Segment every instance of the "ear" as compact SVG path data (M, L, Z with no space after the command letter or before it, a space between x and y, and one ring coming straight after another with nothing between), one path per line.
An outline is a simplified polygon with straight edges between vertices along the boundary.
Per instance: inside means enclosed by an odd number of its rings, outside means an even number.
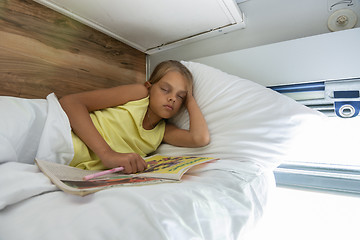
M145 87L149 90L151 88L152 84L150 82L146 81L144 84Z

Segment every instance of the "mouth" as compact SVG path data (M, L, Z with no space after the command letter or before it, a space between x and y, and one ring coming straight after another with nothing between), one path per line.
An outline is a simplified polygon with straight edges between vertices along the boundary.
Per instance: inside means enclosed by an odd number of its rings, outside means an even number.
M164 105L164 107L165 109L171 111L169 110L173 110L173 106L169 105Z

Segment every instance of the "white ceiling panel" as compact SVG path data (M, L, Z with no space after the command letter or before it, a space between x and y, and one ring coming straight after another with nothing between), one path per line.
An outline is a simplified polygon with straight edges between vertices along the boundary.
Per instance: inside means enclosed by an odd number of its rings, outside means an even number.
M59 12L83 23L132 46L143 52L150 54L181 45L185 43L221 34L245 27L242 14L234 0L100 0L34 0Z

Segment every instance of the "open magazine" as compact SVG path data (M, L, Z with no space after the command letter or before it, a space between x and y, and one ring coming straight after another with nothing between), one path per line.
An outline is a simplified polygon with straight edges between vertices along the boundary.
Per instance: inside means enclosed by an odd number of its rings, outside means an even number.
M45 175L49 177L52 182L62 190L69 193L83 196L106 188L123 186L142 185L159 183L180 181L182 176L187 170L196 165L215 160L214 158L204 157L181 156L177 157L171 157L159 155L155 155L144 159L149 164L146 170L140 173L132 174L112 173L88 180L82 180L85 176L96 173L101 171L87 170L83 170L78 168L37 159L35 161L39 168Z

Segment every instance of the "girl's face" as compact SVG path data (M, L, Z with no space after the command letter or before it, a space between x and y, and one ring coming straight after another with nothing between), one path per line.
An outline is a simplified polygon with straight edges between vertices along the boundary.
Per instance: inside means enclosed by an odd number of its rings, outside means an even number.
M188 86L187 81L179 72L174 71L170 71L163 76L159 81L152 85L149 83L146 84L149 89L149 97L150 101L149 106L151 112L160 118L163 118L167 119L172 117L178 112L182 105L186 100L188 90Z

